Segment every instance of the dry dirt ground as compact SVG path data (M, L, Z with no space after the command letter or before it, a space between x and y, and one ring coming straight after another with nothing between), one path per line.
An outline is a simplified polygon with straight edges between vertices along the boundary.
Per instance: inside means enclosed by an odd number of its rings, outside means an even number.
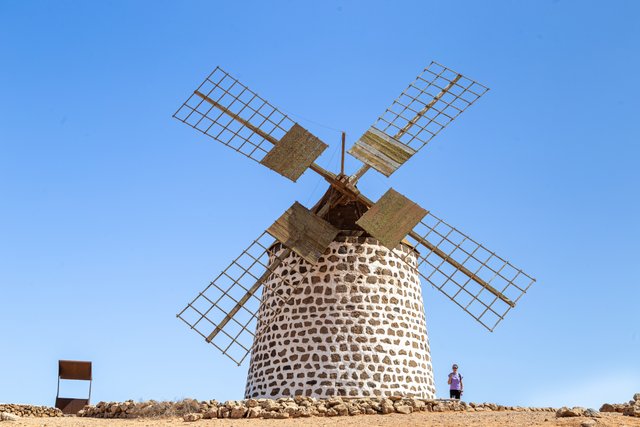
M288 427L297 426L320 427L393 427L397 426L418 427L432 426L441 427L461 427L474 426L481 427L532 426L545 426L580 427L582 423L592 419L587 417L565 418L556 418L553 412L506 412L462 413L454 412L444 413L420 412L407 415L396 414L384 415L359 415L359 416L303 418L275 420L271 419L242 419L238 420L224 419L200 420L193 423L184 422L181 418L139 419L105 419L70 417L56 418L23 418L18 421L5 423L6 427L15 426L44 427L135 427L158 426L171 427L175 426L190 427L247 427L251 426L266 427ZM640 427L640 418L634 418L615 413L602 413L600 418L596 419L595 427Z

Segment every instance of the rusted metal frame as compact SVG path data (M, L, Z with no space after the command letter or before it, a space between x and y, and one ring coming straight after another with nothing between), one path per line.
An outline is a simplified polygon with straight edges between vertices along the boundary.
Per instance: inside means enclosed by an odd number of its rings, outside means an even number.
M447 260L439 255L438 255L442 260L437 266L428 261L427 258L428 255L424 255L424 262L426 262L433 267L434 271L427 279L428 281L432 275L437 271L444 275L447 279L438 289L442 290L446 283L450 281L454 283L458 286L459 290L455 294L451 296L445 293L448 296L453 300L455 300L455 297L463 290L472 297L472 301L464 307L465 311L469 312L467 309L470 304L475 300L479 301L483 305L488 309L490 309L490 305L486 304L481 300L476 297L486 288L481 286L480 291L475 295L468 291L465 287L469 280L472 278L468 276L467 282L463 285L461 285L452 277L457 273L458 268L448 275L442 273L444 273L440 268ZM465 242L469 238L463 234L463 239L457 245L447 238L455 230L452 226L450 229L446 236L439 233L442 238L441 243L445 240L450 242L454 245L454 249L447 255L449 256L458 249L459 249L461 244ZM469 259L470 255L467 253L467 258L459 264L463 265ZM481 264L474 274L478 275L477 274L484 264ZM499 317L501 317L500 314L491 309L491 311ZM478 244L474 252L480 247ZM418 266L423 263L419 263ZM496 301L498 298L496 295ZM436 247L439 245L435 245ZM485 310L483 313L487 311Z
M459 112L463 112L466 107L462 109L452 104L453 101L449 102L441 98L440 101L453 108L459 111ZM419 103L425 106L428 103L419 98L417 98L408 94L404 94L408 97L411 98L413 102ZM466 103L468 108L469 102L457 95L453 93L448 92L446 93L450 93L454 100L461 99ZM431 94L425 91L420 92L425 93L431 95ZM419 112L412 109L411 107L411 111ZM416 90L421 90L415 86ZM455 86L460 87L457 83ZM395 101L402 105L399 101ZM464 94L464 88L463 91Z
M203 114L197 110L204 100L203 100L194 108L187 106L191 111L183 121L201 132L218 140L225 145L246 156L255 160L257 158L252 157L257 150L263 151L264 153L268 152L263 148L261 143L255 143L247 138L245 138L239 134L242 129L242 127L236 131L229 128L232 121L224 125L220 120L223 116L225 112L220 112L214 119L207 114L214 108L214 104ZM203 116L195 125L190 125L187 121L194 111ZM197 126L205 117L212 121L212 124L205 130L200 130ZM230 142L235 136L244 141L239 147L232 146ZM222 141L221 136L225 131L231 133L232 135L227 142ZM222 129L214 135L208 133L215 124ZM248 143L254 147L248 154L241 149ZM226 93L223 92L219 99L223 97ZM236 101L236 98L232 103Z
M506 313L502 314L493 309L491 305L499 298L497 296L490 305L477 298L477 296L468 291L465 287L467 285L461 285L454 280L445 275L447 279L441 286L434 286L451 300L453 301L466 312L479 322L488 327L482 320L482 316L489 310L497 317L502 320L503 320ZM475 301L477 301L485 307L485 308L480 315L476 315L468 310L469 305ZM456 297L462 290L471 297L471 300L465 307L456 299ZM447 283L452 282L459 289L454 295L450 295L443 289ZM434 285L431 279L432 274L427 277L423 274L419 272L422 277L433 285ZM443 272L434 266L434 271ZM467 283L472 279L470 277L467 281ZM486 288L481 287L481 291Z
M462 287L474 298L467 305L464 310L471 314L478 319L478 321L482 322L482 318L489 310L500 319L495 324L495 325L504 319L506 315L515 305L511 305L507 304L509 307L501 314L492 308L494 303L499 299L497 297L487 305L487 304L478 297L484 289L482 288L474 295L467 291L464 287L466 284ZM476 316L469 311L468 312L468 308L474 301L474 300L485 306L485 308L480 315ZM507 286L502 290L504 291L510 285L507 282ZM503 266L499 269L501 270L507 264L503 264ZM489 281L490 284L495 276Z
M484 288L510 306L515 308L515 303L501 293L488 283L466 268L466 267L444 253L434 246L432 250L430 246L431 244L425 240L425 242L429 245L425 245L439 256L442 258L444 255L444 260L455 267Z
M209 342L218 334L247 301L251 298L260 287L263 281L267 279L273 272L272 270L278 267L291 252L291 249L287 249L279 256L276 259L256 282L228 313L225 317L214 329L207 337L205 340Z
M277 109L252 91L246 86L234 79L234 83L227 89L221 88L223 93L214 104L210 98L198 91L194 93L220 110L224 113L243 124L246 127L264 138L263 134L256 132L254 127L259 129L267 121L274 125L274 129L278 128L284 132L287 131L280 125L287 116L280 112L283 117L277 123L270 118ZM244 141L239 147L231 147L244 154L245 154L241 149L247 142L255 147L248 156L254 153L256 149L261 148L259 144L255 144L247 138L242 137L239 133L242 129L242 127L236 131L232 131L227 125L223 126L223 130L216 135L219 136L225 129ZM225 95L229 95L233 100L229 105L229 107L237 102L244 107L236 114L228 108L217 102L222 99ZM250 121L257 114L265 119L256 127L247 126L247 123L251 124ZM254 112L248 120L241 117L240 113L247 107ZM250 101L246 103L238 98L246 91L253 95ZM255 109L248 104L257 98L263 102L258 109ZM237 96L229 92L236 84L243 89ZM266 106L270 109L269 113L265 115L259 110ZM216 124L222 114L220 114L212 124ZM269 134L263 131L264 134Z
M426 89L431 85L428 81L426 86L424 90L415 85L415 83L419 80L422 80L426 82L426 80L422 79L421 79L421 75L423 75L433 63L434 62L432 62L429 67L426 68L421 74L417 76L415 80L409 84L409 85L398 97L394 102L399 104L398 100L403 96L401 95L405 95L408 89L412 87L416 88L420 93L426 93ZM434 80L442 76L443 72L447 70L445 66L442 71L434 78ZM409 97L416 99L414 97L410 96ZM404 112L407 109L405 108L406 109L402 111ZM436 74L434 73L432 72L432 74Z
M222 331L231 341L229 345L225 347L223 347L212 341L208 343L210 343L222 353L228 357L240 366L240 365L247 355L250 350L246 347L239 341L237 339L242 332L246 330L250 333L243 325L236 321L236 323L240 325L241 329L240 333L237 334L235 338L226 332L227 331ZM228 351L234 343L242 348L245 352L245 354L239 361L230 354L229 355ZM181 317L179 318L205 339L207 338L201 331L189 324L186 320ZM190 308L202 316L210 322L212 322L195 307ZM256 316L254 315L251 320Z
M503 315L502 315L491 308L494 302L500 298L494 294L493 294L495 298L492 302L488 304L478 298L478 297L486 288L481 286L479 291L475 294L471 293L466 289L466 285L472 278L468 278L464 285L460 285L453 277L457 271L455 271L449 275L445 275L448 280L443 283L442 288L449 281L451 281L457 285L460 289L450 298L454 299L463 290L473 298L464 308L467 312L471 313L467 310L470 305L475 301L477 301L485 307L485 309L482 314L476 317L476 316L472 314L478 321L488 309L503 320ZM450 254L451 254L467 239L466 235L465 238L452 250ZM445 260L444 260L436 267L434 266L435 270L442 272L439 267L444 264ZM482 268L484 264L480 264L474 273L476 275ZM466 259L460 264L462 265L469 260L470 255L468 255ZM455 229L452 227L447 236ZM486 283L490 283L493 278L488 282ZM479 247L481 246L477 246L476 251ZM504 265L500 268L504 268Z
M456 82L454 86L461 89L461 92L458 94L453 94L454 98L462 100L463 102L467 104L462 110L466 109L487 92L489 88L478 82L467 77L463 76L466 81L469 81L469 84L465 86ZM421 80L427 84L426 88L433 86L442 89L444 89L434 83L433 83L438 77L434 77L431 81L425 79L420 76L417 80ZM470 101L462 96L467 92L472 94L474 99ZM482 93L475 92L473 88L474 86L478 86L479 88L483 89ZM452 80L441 76L439 76L448 81ZM429 69L428 71L433 75L435 76L435 73L432 73ZM449 70L455 73L455 71ZM455 108L459 108L454 106Z
M210 342L210 344L211 344L225 355L235 362L239 366L246 356L246 353L245 355L242 359L241 361L236 360L234 357L227 353L225 351L222 347L218 345L214 342ZM206 339L206 337L201 331L194 327L182 317L178 316L179 319L181 320L193 330L201 336ZM200 311L195 308L191 308L199 314L203 314ZM245 347L240 344L244 349Z
M251 346L248 348L239 341L239 338L242 333L246 331L253 337L255 337L255 335L249 331L246 327L255 316L254 314L246 325L242 325L242 324L233 318L234 322L240 326L240 330L234 337L226 331L222 329L222 333L226 335L231 341L224 349L223 353L229 357L231 357L228 352L233 345L239 346L245 351L245 355L242 360L246 357L246 353L250 352Z
M492 282L498 275L499 271L501 271L506 265L507 264L503 264L498 271L494 273L493 278L489 279L488 283L492 283ZM483 302L479 299L479 295L482 293L483 289L481 288L475 296L477 300ZM507 281L507 282L506 286L502 289L501 293L503 293L510 286L510 282ZM490 306L494 304L497 300L497 298L496 298L488 305ZM481 268L480 266L476 272L477 274ZM510 307L513 308L513 306Z
M242 87L242 91L236 96L233 95L227 91L224 93L233 97L234 99L229 105L230 108L237 100L242 107L236 114L239 116L247 107L254 112L248 120L249 121L254 117L257 112L251 108L248 104L241 100L240 101L240 96L244 93L248 91L248 93L253 94L251 101L256 98L257 95L245 86L240 83L240 87ZM241 127L235 132L232 131L226 126L223 128L230 131L236 136L244 141L237 147L232 147L237 151L245 154L242 148L247 144L255 146L248 155L250 158L259 147L259 145L255 144L247 138L240 135L240 131L242 131L243 127ZM236 80L229 88L229 91L237 82ZM214 121L210 127L212 127L215 123Z
M411 140L407 143L401 143L408 146L416 151L423 147L438 133L434 132L417 124L413 127L417 127L421 130L418 133L421 131L425 131L431 135L427 139L423 140L417 138L417 135L414 135L410 130L405 133L412 136ZM381 117L378 121L378 123L382 122L386 124L385 130L382 132L386 133L392 128L399 130L401 129L399 125L394 122L397 118L390 121ZM410 144L415 140L417 140L422 144L417 149L413 148ZM378 125L376 124L374 127ZM400 135L403 136L404 134Z
M444 94L448 92L451 88L462 76L461 74L458 74L454 80L453 80L438 94L412 119L398 132L394 138L398 139L408 131L420 118L424 116L428 110L432 108Z
M233 83L226 89L219 85L222 80L217 84L214 84L214 88L220 88L223 93L215 102L216 104L211 103L212 99L198 90L194 93L218 108L223 107L223 113L228 115L233 114L232 118L238 121L248 128L257 133L252 127L247 126L245 122L249 122L257 114L265 119L256 127L259 128L266 122L272 123L274 127L271 131L279 128L282 132L286 132L285 128L281 126L282 122L286 119L290 120L286 115L278 111L276 107L271 104L252 91L246 86L225 72L228 77L232 79ZM231 147L249 157L258 149L262 149L261 144L256 144L247 138L242 137L239 133L242 128L235 132L229 129L228 124L224 126L222 131L218 133L217 138L225 129L244 141L239 147ZM229 105L229 107L237 102L243 106L239 113L234 113L228 108L221 105L218 101L226 95L229 95L233 100ZM244 121L238 120L239 114L247 107L254 112L249 119ZM242 149L247 142L255 147L248 155L240 149ZM252 98L247 103L239 98L246 92L253 94ZM256 109L249 104L256 98L263 103ZM236 85L241 88L241 92L236 95L231 92L232 88ZM277 122L270 118L277 112L283 117ZM259 111L266 106L270 112L266 113ZM221 116L220 114L209 128L218 121ZM258 134L264 138L263 134Z
M228 95L234 100L229 104L232 105L237 99L235 96L228 92L235 84L240 82L234 81L228 89L223 89L219 86L216 87L221 88L223 93L219 96L216 102L220 101L224 96ZM208 118L207 114L213 109L213 105L194 126L197 126L204 118ZM212 121L212 123L207 129L207 131L213 126L220 117L220 114L216 119L216 121ZM204 102L204 98L198 105L198 108ZM215 86L209 93L210 94L215 90ZM239 84L240 88L244 85ZM223 127L226 129L226 126ZM200 93L202 92L197 91Z
M231 319L240 327L240 331L235 337L230 334L224 330L219 331L224 334L231 340L230 344L223 348L217 344L210 341L206 342L213 344L223 352L224 354L233 359L227 352L231 347L234 343L242 348L246 351L251 350L246 347L239 341L237 339L245 330L249 332L253 337L253 335L246 327L246 326L234 319ZM191 307L194 311L201 315L203 319L207 319L210 323L214 323L209 319L199 310L195 307ZM206 339L207 337L198 330L192 327L194 329L202 336ZM250 320L247 324L256 317L253 313ZM224 313L226 314L226 311L219 309ZM210 310L207 310L207 314ZM208 302L210 300L207 298Z
M464 111L441 99L439 101L446 105L444 109L432 108L433 110L438 112L438 114L432 118L427 118L431 122L435 122L439 125L445 128L445 125L435 120L438 116L442 115L449 118L449 122L453 121L462 111ZM402 114L408 110L418 115L420 111L419 111L400 102L396 100L395 103L406 108L402 113L397 113L390 111L396 116L409 122L411 120ZM443 112L447 107L451 107L458 110L458 114L452 117L447 114ZM420 100L414 98L414 102L422 104L426 106L427 104ZM416 123L416 127L417 126L424 130L426 128ZM395 126L399 129L401 127Z
M267 271L263 274L241 299L237 302L236 306L232 308L228 314L205 339L209 343L224 327L231 319L249 299L259 289L262 284L273 272L293 251L286 247L283 252L278 256L276 258L272 264L267 267ZM322 207L316 215L321 216L325 214L330 208L329 204Z
M448 279L440 285L438 286L431 280L431 276L436 272L439 272L448 278L448 276L439 270L438 266L425 259L425 261L433 271L430 275L425 275L416 265L415 270L423 279L429 283L462 309L491 332L502 319L503 321L503 316L491 308L490 309L499 319L491 328L481 317L475 315L471 312L451 295L444 291L444 286L451 281L455 286L459 288L455 295L456 295L463 289L473 300L476 299L469 291L465 289L453 279ZM406 255L399 255L395 249L391 251L399 260L406 262ZM478 301L486 307L486 304L480 300Z
M277 140L273 137L252 124L243 118L237 115L228 109L212 99L198 91L195 91L194 94L195 94L211 104L233 119L241 123L246 127L262 137L264 139L270 142L274 145L277 144Z
M267 268L267 266L263 263L244 250L244 251L229 264L204 291L200 292L199 295L204 298L212 304L212 307L205 313L208 314L212 308L218 304L225 296L234 301L238 302L228 293L233 286L237 285L246 291L249 290L239 283L239 280L247 273L252 277L256 278L249 270L258 263L262 267ZM205 293L211 286L215 286L222 294L215 302L208 298ZM226 290L217 285L216 281L224 275L232 281L232 285ZM243 272L238 279L230 276L227 272L234 264L239 267ZM247 269L237 261L246 254L254 260ZM262 247L258 242L261 237L254 241L251 246L256 243ZM219 310L226 314L228 314L225 311L218 307ZM192 303L196 301L198 297L192 301Z
M513 278L514 279L508 280L503 276L499 274L499 277L508 282L510 286L514 287L522 293L526 292L526 291L530 285L526 288L522 288L522 287L515 283L515 281L519 276L523 276L531 282L535 282L536 280L530 276L520 269L517 268L508 262L504 265L507 265L517 272L516 273Z
M438 220L438 224L443 224L452 230L456 230L464 237L464 241L468 241L475 245L474 250L470 252L462 247L458 248L469 256L467 258L463 263L467 261L469 257L478 262L480 265L485 267L495 274L497 271L486 263L493 257L503 263L503 266L499 270L503 269L505 265L508 265L514 269L517 273L512 280L498 273L498 276L515 287L522 291L524 290L517 285L513 281L520 273L529 279L534 281L536 280L524 272L520 269L515 267L511 263L495 253L496 252L491 251L470 237L460 232L440 218L438 218L431 214L432 217ZM455 243L436 230L437 225L433 227L429 227L430 231L423 237L426 238L432 231L455 246ZM490 255L484 260L478 259L474 254L481 248Z
M237 300L227 293L237 282L232 278L233 283L229 289L225 290L213 282L210 284L217 288L221 293L221 295L215 302L203 293L211 287L209 286L204 292L200 292L198 297L193 302L188 304L188 307L197 312L201 317L192 325L192 329L195 329L198 324L204 319L213 324L216 324L206 316L215 308L222 312L226 317L228 313L217 305L225 296L237 304ZM210 304L210 307L203 313L194 306L193 304L200 296ZM248 310L246 310L251 316L249 321L247 324L255 317L255 314ZM234 320L241 328L245 328L241 323L234 319ZM225 274L226 276L230 278L230 276ZM244 287L240 285L244 290Z
M266 140L274 145L278 143L277 139L245 120L223 106L209 98L205 95L197 91L194 93L213 105L231 117L244 125ZM339 182L335 174L332 173L321 167L315 163L311 163L310 168L322 176L332 184L338 185Z
M512 307L516 305L508 298L502 294L493 287L457 261L438 248L438 247L423 239L418 234L412 231L408 235L422 244L445 261L450 264L480 285L485 288L494 295L499 298L504 302Z
M441 115L449 117L448 115L440 112L440 110L434 109L434 111L438 111L438 114L428 122L427 126L434 123L440 128L434 131L417 123L412 126L407 132L401 136L410 135L411 137L409 141L401 143L417 151L424 147L431 139L436 136L438 132L445 128L447 124L454 120L452 119L447 123L443 124L436 120L435 119ZM388 132L391 127L399 130L400 126L394 122L398 119L396 118L390 122L384 118L380 118L378 122L383 122L388 124L383 132ZM419 138L418 136L421 132L425 132L429 134L429 136L425 138ZM419 147L415 148L411 147L414 141L418 141ZM417 132L414 132L415 127L419 129ZM404 120L408 120L406 118L402 117Z
M226 295L230 299L237 302L228 292L236 284L243 289L247 290L244 286L239 283L236 279L227 274L228 269L233 265L237 265L244 272L241 277L246 273L249 273L252 277L256 277L248 270L258 263L264 268L268 268L266 265L252 255L251 255L246 249L238 256L202 291L176 316L179 317L190 307L202 316L192 325L190 325L193 330L201 320L206 319L213 323L205 316L215 307L227 315L227 312L216 306ZM212 306L203 314L192 305L201 297L208 301ZM232 281L232 285L226 290L217 285L216 282L223 275L227 277ZM220 297L215 301L211 300L205 293L213 286L218 289L221 293ZM248 269L241 265L238 261L245 253L255 261L251 263ZM256 244L266 250L267 248L258 242L262 236L255 240L250 246L250 247Z
M200 313L195 307L191 306L193 310L204 316L194 323L194 327L203 319L208 320L211 324L215 324L212 320L206 317L211 311L215 307L225 315L225 317L229 315L227 312L218 306L218 304L225 296L236 303L237 306L238 301L218 286L214 284L214 286L224 294L214 302L209 298L206 295L202 294L202 297L211 304L210 308L206 310L204 314ZM234 318L232 319L235 323L241 327L241 332L237 335L238 337L243 330L247 330L246 326L256 317L255 313L245 308L245 310L250 316L248 321L244 324L238 321ZM231 336L225 332L230 338ZM247 288L241 287L245 290ZM256 300L259 299L255 296ZM251 336L253 334L250 332Z

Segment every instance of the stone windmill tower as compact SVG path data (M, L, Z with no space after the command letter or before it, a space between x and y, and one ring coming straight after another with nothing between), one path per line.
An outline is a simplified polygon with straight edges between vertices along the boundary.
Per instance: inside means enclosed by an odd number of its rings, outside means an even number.
M326 179L330 188L311 210L296 202L285 212L179 313L177 317L239 365L251 354L245 397L276 397L300 395L318 397L408 396L434 398L435 390L420 280L426 280L491 332L535 280L521 270L391 188L375 203L359 192L356 183L371 168L388 177L489 89L484 86L433 61L355 143L348 153L364 163L352 176L344 173L345 135L342 139L342 166L337 175L314 163L327 145L220 68L215 69L173 116L294 182L309 168Z

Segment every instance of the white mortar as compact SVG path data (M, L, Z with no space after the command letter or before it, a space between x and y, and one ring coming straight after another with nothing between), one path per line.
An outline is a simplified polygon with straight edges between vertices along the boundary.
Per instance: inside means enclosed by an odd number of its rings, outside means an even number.
M272 277L265 282L255 342L253 347L245 394L246 398L305 395L320 398L334 396L362 397L367 396L408 396L435 399L435 390L420 282L414 268L401 261L374 238L338 236L301 284L305 268L288 271L292 264L299 265L300 259L295 253L291 255L277 268L277 273L287 277L294 285L294 298L278 312L269 308L278 300L273 290L281 281ZM409 261L415 268L416 256L410 256ZM279 253L284 249L277 244L273 249ZM405 252L411 251L403 246Z

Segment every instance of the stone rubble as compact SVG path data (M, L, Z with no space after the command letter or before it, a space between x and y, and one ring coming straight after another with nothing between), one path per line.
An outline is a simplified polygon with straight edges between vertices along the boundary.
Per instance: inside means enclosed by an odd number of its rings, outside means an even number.
M621 413L627 416L640 417L640 393L635 393L633 397L629 402L620 404L614 404L606 403L601 406L600 411L603 412L614 412Z
M60 409L50 407L19 404L4 404L0 403L0 414L2 414L1 420L6 421L10 421L4 418L9 415L14 415L20 417L60 417L64 415Z
M21 418L20 417L11 413L4 412L0 412L0 421L17 421Z
M226 418L230 419L251 418L277 419L290 418L350 416L365 414L369 415L394 413L407 414L414 412L440 412L459 411L476 412L485 411L556 412L555 408L546 407L538 408L506 406L489 403L470 403L452 400L435 400L399 397L385 398L349 398L333 397L326 399L317 399L309 397L296 396L292 398L269 399L263 398L221 402L215 400L199 401L188 399L177 402L135 402L131 400L124 402L100 402L95 405L88 405L76 415L83 417L110 418L181 417L186 421L195 421L202 419Z

